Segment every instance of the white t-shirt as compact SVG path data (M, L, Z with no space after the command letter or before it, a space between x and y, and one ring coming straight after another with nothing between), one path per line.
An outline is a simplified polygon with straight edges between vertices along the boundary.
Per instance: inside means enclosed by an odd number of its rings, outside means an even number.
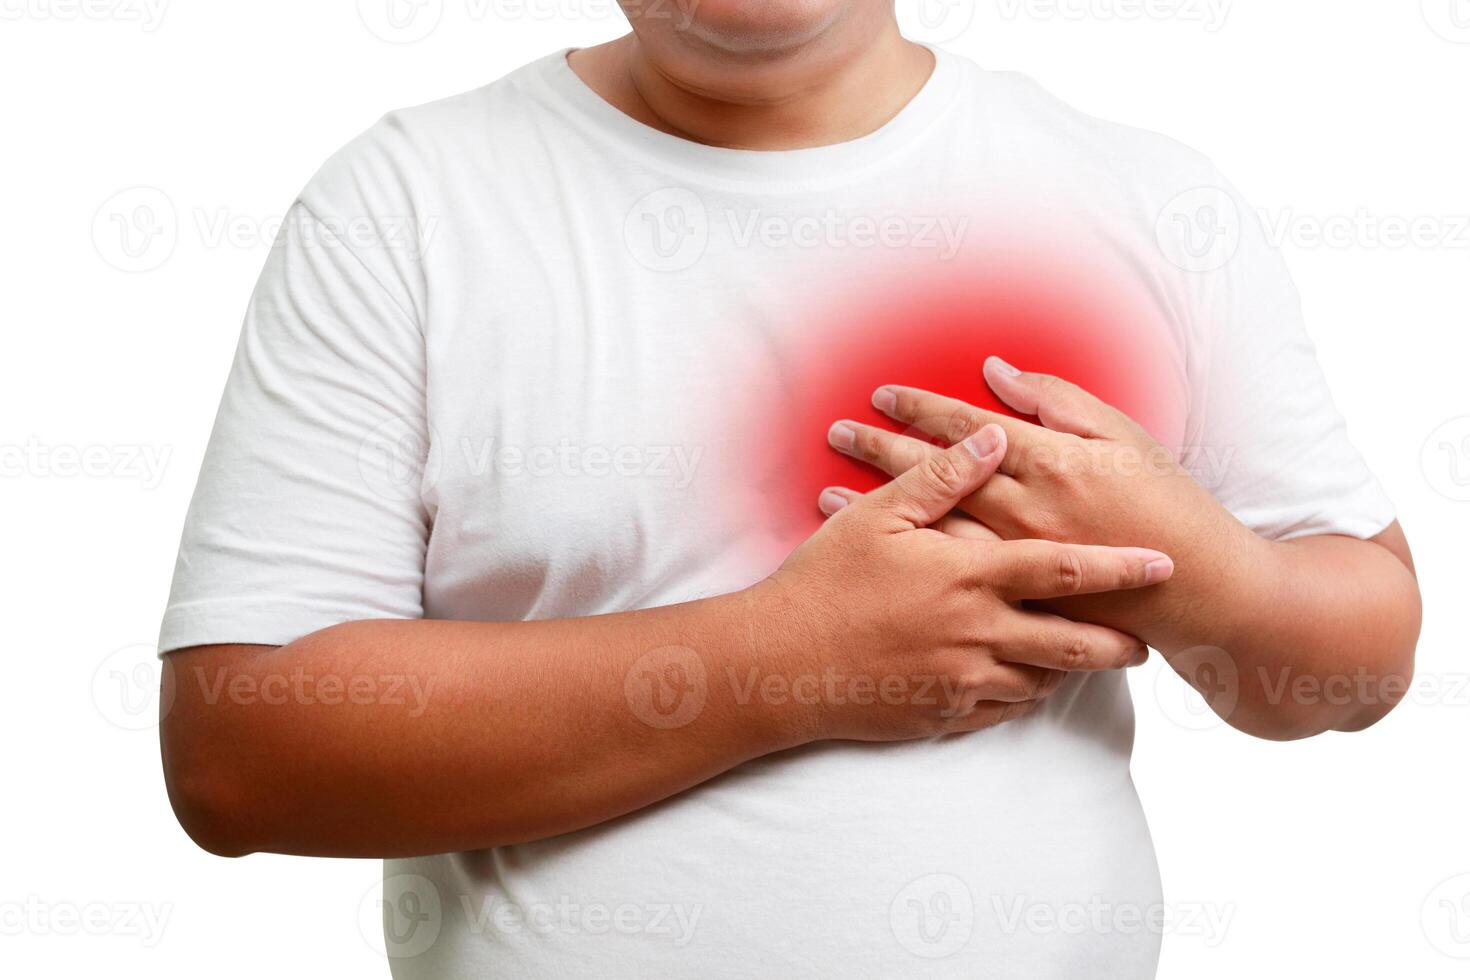
M826 448L822 435L838 416L874 418L866 400L878 382L932 386L985 403L979 358L994 351L1025 368L1065 372L1140 418L1246 523L1273 539L1332 532L1367 538L1390 524L1394 511L1346 436L1307 339L1292 282L1250 211L1204 159L1168 139L1079 115L1018 74L990 73L945 52L922 93L878 133L837 146L785 152L734 151L693 144L639 125L597 98L556 53L473 93L391 115L328 162L300 197L254 295L185 531L161 650L216 643L282 644L335 623L370 618L512 620L571 617L660 605L739 589L763 578L819 523L815 495L828 478L859 485L866 477ZM1032 718L972 736L891 745L819 744L760 760L630 817L535 844L387 863L388 945L395 977L981 977L1022 980L1153 976L1163 907L1150 836L1129 775L1133 710L1122 673L1074 677Z

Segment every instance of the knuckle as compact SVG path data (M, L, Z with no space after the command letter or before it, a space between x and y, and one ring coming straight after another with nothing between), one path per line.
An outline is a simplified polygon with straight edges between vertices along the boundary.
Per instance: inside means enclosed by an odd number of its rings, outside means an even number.
M1080 593L1085 583L1085 572L1082 560L1073 550L1062 550L1057 557L1055 570L1057 585L1062 595L1074 595Z
M948 444L955 444L961 442L973 435L979 428L979 422L971 412L959 411L948 416L939 430Z
M1073 634L1064 641L1062 658L1067 670L1079 670L1089 665L1093 654L1091 641L1083 634Z
M1038 671L1028 673L1018 684L1016 693L1018 701L1025 701L1034 700L1043 696L1047 676Z
M854 442L854 450L860 458L870 463L878 461L884 455L882 443L879 436L871 430L860 428Z
M923 473L934 488L945 494L956 493L964 487L964 475L953 457L947 453L940 453L929 458L923 465Z

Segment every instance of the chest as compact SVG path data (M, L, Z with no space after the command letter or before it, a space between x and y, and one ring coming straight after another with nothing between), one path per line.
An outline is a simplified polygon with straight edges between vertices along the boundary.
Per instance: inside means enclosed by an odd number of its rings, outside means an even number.
M1179 442L1188 405L1185 355L1166 303L1119 258L1116 267L1091 256L1086 274L1075 262L997 238L950 255L790 248L780 236L744 238L706 210L699 254L687 268L669 267L690 215L674 210L627 226L659 246L653 253L601 241L576 265L549 259L547 250L510 250L499 257L497 274L461 286L466 300L430 330L429 407L437 469L429 500L434 517L425 597L434 616L536 619L656 605L742 587L764 576L821 523L814 501L825 485L875 488L883 478L828 449L824 434L840 417L882 423L868 401L875 387L891 383L927 388L999 411L980 374L987 355L1075 381L1139 419L1167 444Z

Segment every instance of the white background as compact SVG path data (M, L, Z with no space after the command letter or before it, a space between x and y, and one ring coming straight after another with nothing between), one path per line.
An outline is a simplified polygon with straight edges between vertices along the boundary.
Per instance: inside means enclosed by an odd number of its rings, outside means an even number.
M176 826L164 796L156 745L153 644L180 527L249 292L283 211L323 158L387 110L476 87L553 48L598 42L622 30L610 0L401 0L419 13L402 31L387 26L387 0L213 2L173 0L0 0L0 314L4 346L0 364L0 582L9 629L3 715L8 797L0 813L0 971L23 977L385 976L374 921L378 864L257 857L229 863L197 851ZM1387 484L1415 546L1428 607L1417 690L1399 711L1372 732L1273 746L1204 723L1175 680L1148 666L1134 676L1140 718L1136 776L1155 832L1175 925L1165 942L1162 978L1465 976L1470 967L1470 809L1470 668L1465 664L1466 517L1470 515L1470 124L1470 1L1451 0L986 0L978 4L907 0L899 4L914 36L940 41L989 67L1021 69L1086 111L1169 133L1209 154L1264 211L1292 261L1327 372L1357 441ZM1394 240L1407 221L1419 221L1417 242Z

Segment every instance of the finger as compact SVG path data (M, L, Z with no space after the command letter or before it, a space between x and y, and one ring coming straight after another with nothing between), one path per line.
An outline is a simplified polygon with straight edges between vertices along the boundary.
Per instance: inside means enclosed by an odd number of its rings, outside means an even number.
M829 443L838 451L870 465L891 476L897 476L944 450L917 438L849 420L845 420L834 425L829 433ZM983 521L985 515L994 515L1010 527L1010 519L1003 507L988 506L991 497L1013 501L1023 492L1018 480L997 471L980 490L964 499L962 512L942 518L940 523L954 522L959 527L934 527L955 536L985 540L1000 540L994 530L969 519L971 515ZM966 533L972 530L965 523L979 527L979 533ZM1012 538L1027 535L1011 533ZM977 511L976 507L985 509L983 514Z
M828 436L829 444L843 454L873 466L891 476L897 476L941 452L939 448L915 438L846 419L833 425Z
M979 408L962 401L921 389L895 385L887 385L877 389L872 398L873 406L886 415L918 432L939 440L945 445L954 445L989 424L999 425L1006 433L1010 451L1001 463L1000 472L1015 476L1022 455L1031 450L1046 433L1044 428L1003 414Z
M1041 699L1055 692L1067 675L1065 671L1020 661L999 661L987 668L984 685L978 688L987 700L1011 703Z
M1018 615L1016 632L1004 640L996 655L1016 664L1025 664L1054 671L1100 671L1121 669L1140 665L1148 659L1148 647L1136 638L1102 626L1076 622L1045 613L1026 612Z
M844 487L830 487L823 490L818 499L818 506L822 513L829 517L833 516L854 502L861 498L861 494Z
M1007 445L1004 431L996 426L987 426L959 444L937 453L851 506L877 515L882 526L892 530L899 530L929 527L954 509L960 500L972 493L991 477L1006 454Z
M1018 412L1037 417L1046 428L1089 438L1099 437L1112 433L1117 427L1118 411L1077 385L1052 375L1023 372L998 357L989 357L984 366L984 375L993 392L1006 404Z
M966 713L955 718L952 723L954 732L975 732L994 727L1026 717L1042 704L1042 699L1017 702L979 701Z
M995 542L1002 540L1001 536L981 522L960 511L953 511L931 526L936 530L959 539Z
M1038 540L1019 540L989 546L989 556L979 564L989 579L984 585L1007 600L1046 599L1140 588L1162 583L1173 575L1173 561L1163 553L1149 549L1077 545Z

